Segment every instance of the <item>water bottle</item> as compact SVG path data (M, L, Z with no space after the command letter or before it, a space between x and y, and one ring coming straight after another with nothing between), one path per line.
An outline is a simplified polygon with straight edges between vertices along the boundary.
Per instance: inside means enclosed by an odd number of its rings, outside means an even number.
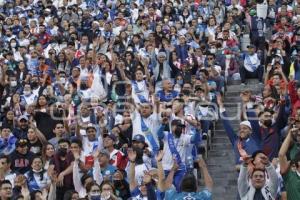
M192 172L194 168L194 164L193 157L192 156L188 156L187 159L187 172Z

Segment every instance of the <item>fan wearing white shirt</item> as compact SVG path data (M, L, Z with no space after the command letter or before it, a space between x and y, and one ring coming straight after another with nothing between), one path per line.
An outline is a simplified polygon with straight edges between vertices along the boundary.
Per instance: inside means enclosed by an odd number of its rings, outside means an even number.
M258 55L255 51L255 47L254 45L250 45L246 48L248 48L248 54L247 52L244 58L244 66L243 64L240 68L240 72L241 80L242 84L240 85L245 85L246 79L247 78L258 78L260 83L262 83L263 76L264 70L262 64L261 66L261 61Z
M163 141L164 145L164 155L162 159L162 165L166 175L169 173L175 161L179 166L179 168L175 174L174 178L173 183L176 187L177 190L179 190L181 181L186 171L185 162L186 164L186 153L191 145L197 143L200 138L200 134L196 133L196 132L192 135L188 134L184 134L184 130L185 126L180 120L176 119L171 122L171 131L164 131L169 129L169 121L167 118L157 133L159 139Z
M159 128L160 124L159 111L159 100L156 104L155 109L153 109L153 105L149 103L146 103L140 104L139 108L134 111L132 117L131 115L134 133L133 131L133 137L138 134L140 134L144 136L146 140L146 143L149 144L149 148L153 151L157 150L158 146L158 140L155 133L156 133Z
M30 84L25 84L23 91L23 95L20 96L21 100L21 105L25 106L30 105L36 102L37 98L38 97L34 94L32 92Z
M149 92L148 88L147 83L144 79L144 74L143 70L139 68L139 69L136 70L135 75L135 79L132 83L133 90L132 91L132 95L135 102L136 103L143 103L149 100Z
M83 151L84 155L91 156L96 150L104 148L103 147L103 141L101 136L100 135L97 139L97 130L95 126L91 123L89 123L86 128L86 135L81 135L80 131L78 131L76 132L76 136L82 141ZM78 128L77 130L79 130Z

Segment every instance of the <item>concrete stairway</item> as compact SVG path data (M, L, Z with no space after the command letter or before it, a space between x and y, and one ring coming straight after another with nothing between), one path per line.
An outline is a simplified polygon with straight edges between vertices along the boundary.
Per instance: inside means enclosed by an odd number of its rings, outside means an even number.
M214 182L213 195L213 200L235 200L237 196L237 180L238 174L235 170L235 165L234 154L232 146L224 130L223 125L220 119L216 124L215 128L215 132L212 138L212 144L210 149L208 153L208 157L207 162L209 171L212 177ZM241 100L239 96L241 91L245 89L251 89L256 95L261 93L262 86L258 85L258 80L249 80L247 85L245 87L241 87L239 82L235 82L229 83L225 96L224 103L227 113L231 118L231 124L236 132L237 134L238 130L240 121L240 106Z

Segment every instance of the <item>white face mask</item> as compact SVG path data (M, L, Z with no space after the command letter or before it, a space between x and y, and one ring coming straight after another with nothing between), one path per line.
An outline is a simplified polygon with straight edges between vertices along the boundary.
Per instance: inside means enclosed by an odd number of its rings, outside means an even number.
M198 23L202 24L201 23L204 21L202 19L198 19Z
M16 47L16 43L11 43L11 47L14 47L12 48Z
M11 87L13 87L17 86L17 81L11 81L10 84Z
M60 82L61 84L65 84L66 83L66 79L64 78L60 78Z
M25 96L29 96L31 93L31 91L25 91L23 92Z
M231 55L226 55L225 57L228 59L232 58L231 57Z
M211 49L210 50L211 53L216 53L217 49L216 51L216 48L213 48Z
M34 47L30 46L29 49L31 51L35 49Z
M62 12L63 11L57 11L57 15L60 16L61 16Z

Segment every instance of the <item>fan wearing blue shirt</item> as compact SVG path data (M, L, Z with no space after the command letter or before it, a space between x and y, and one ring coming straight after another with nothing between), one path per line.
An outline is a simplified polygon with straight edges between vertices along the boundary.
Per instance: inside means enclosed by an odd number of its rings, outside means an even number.
M157 92L157 95L160 100L160 102L169 102L173 100L174 98L178 96L178 92L174 90L173 89L173 85L171 81L172 80L166 79L164 80L163 81L163 89Z
M181 185L181 192L177 192L175 188L175 187L172 186L173 178L175 173L178 168L178 166L175 162L167 178L165 180L164 173L161 161L162 161L163 153L161 150L156 158L157 159L158 171L158 187L160 191L165 191L165 199L180 200L186 200L184 199L193 200L210 200L212 199L212 195L211 190L212 192L213 183L212 179L208 171L206 164L202 158L200 158L197 162L198 165L204 178L205 188L203 191L197 191L197 180L195 176L191 173L186 173L182 180Z

